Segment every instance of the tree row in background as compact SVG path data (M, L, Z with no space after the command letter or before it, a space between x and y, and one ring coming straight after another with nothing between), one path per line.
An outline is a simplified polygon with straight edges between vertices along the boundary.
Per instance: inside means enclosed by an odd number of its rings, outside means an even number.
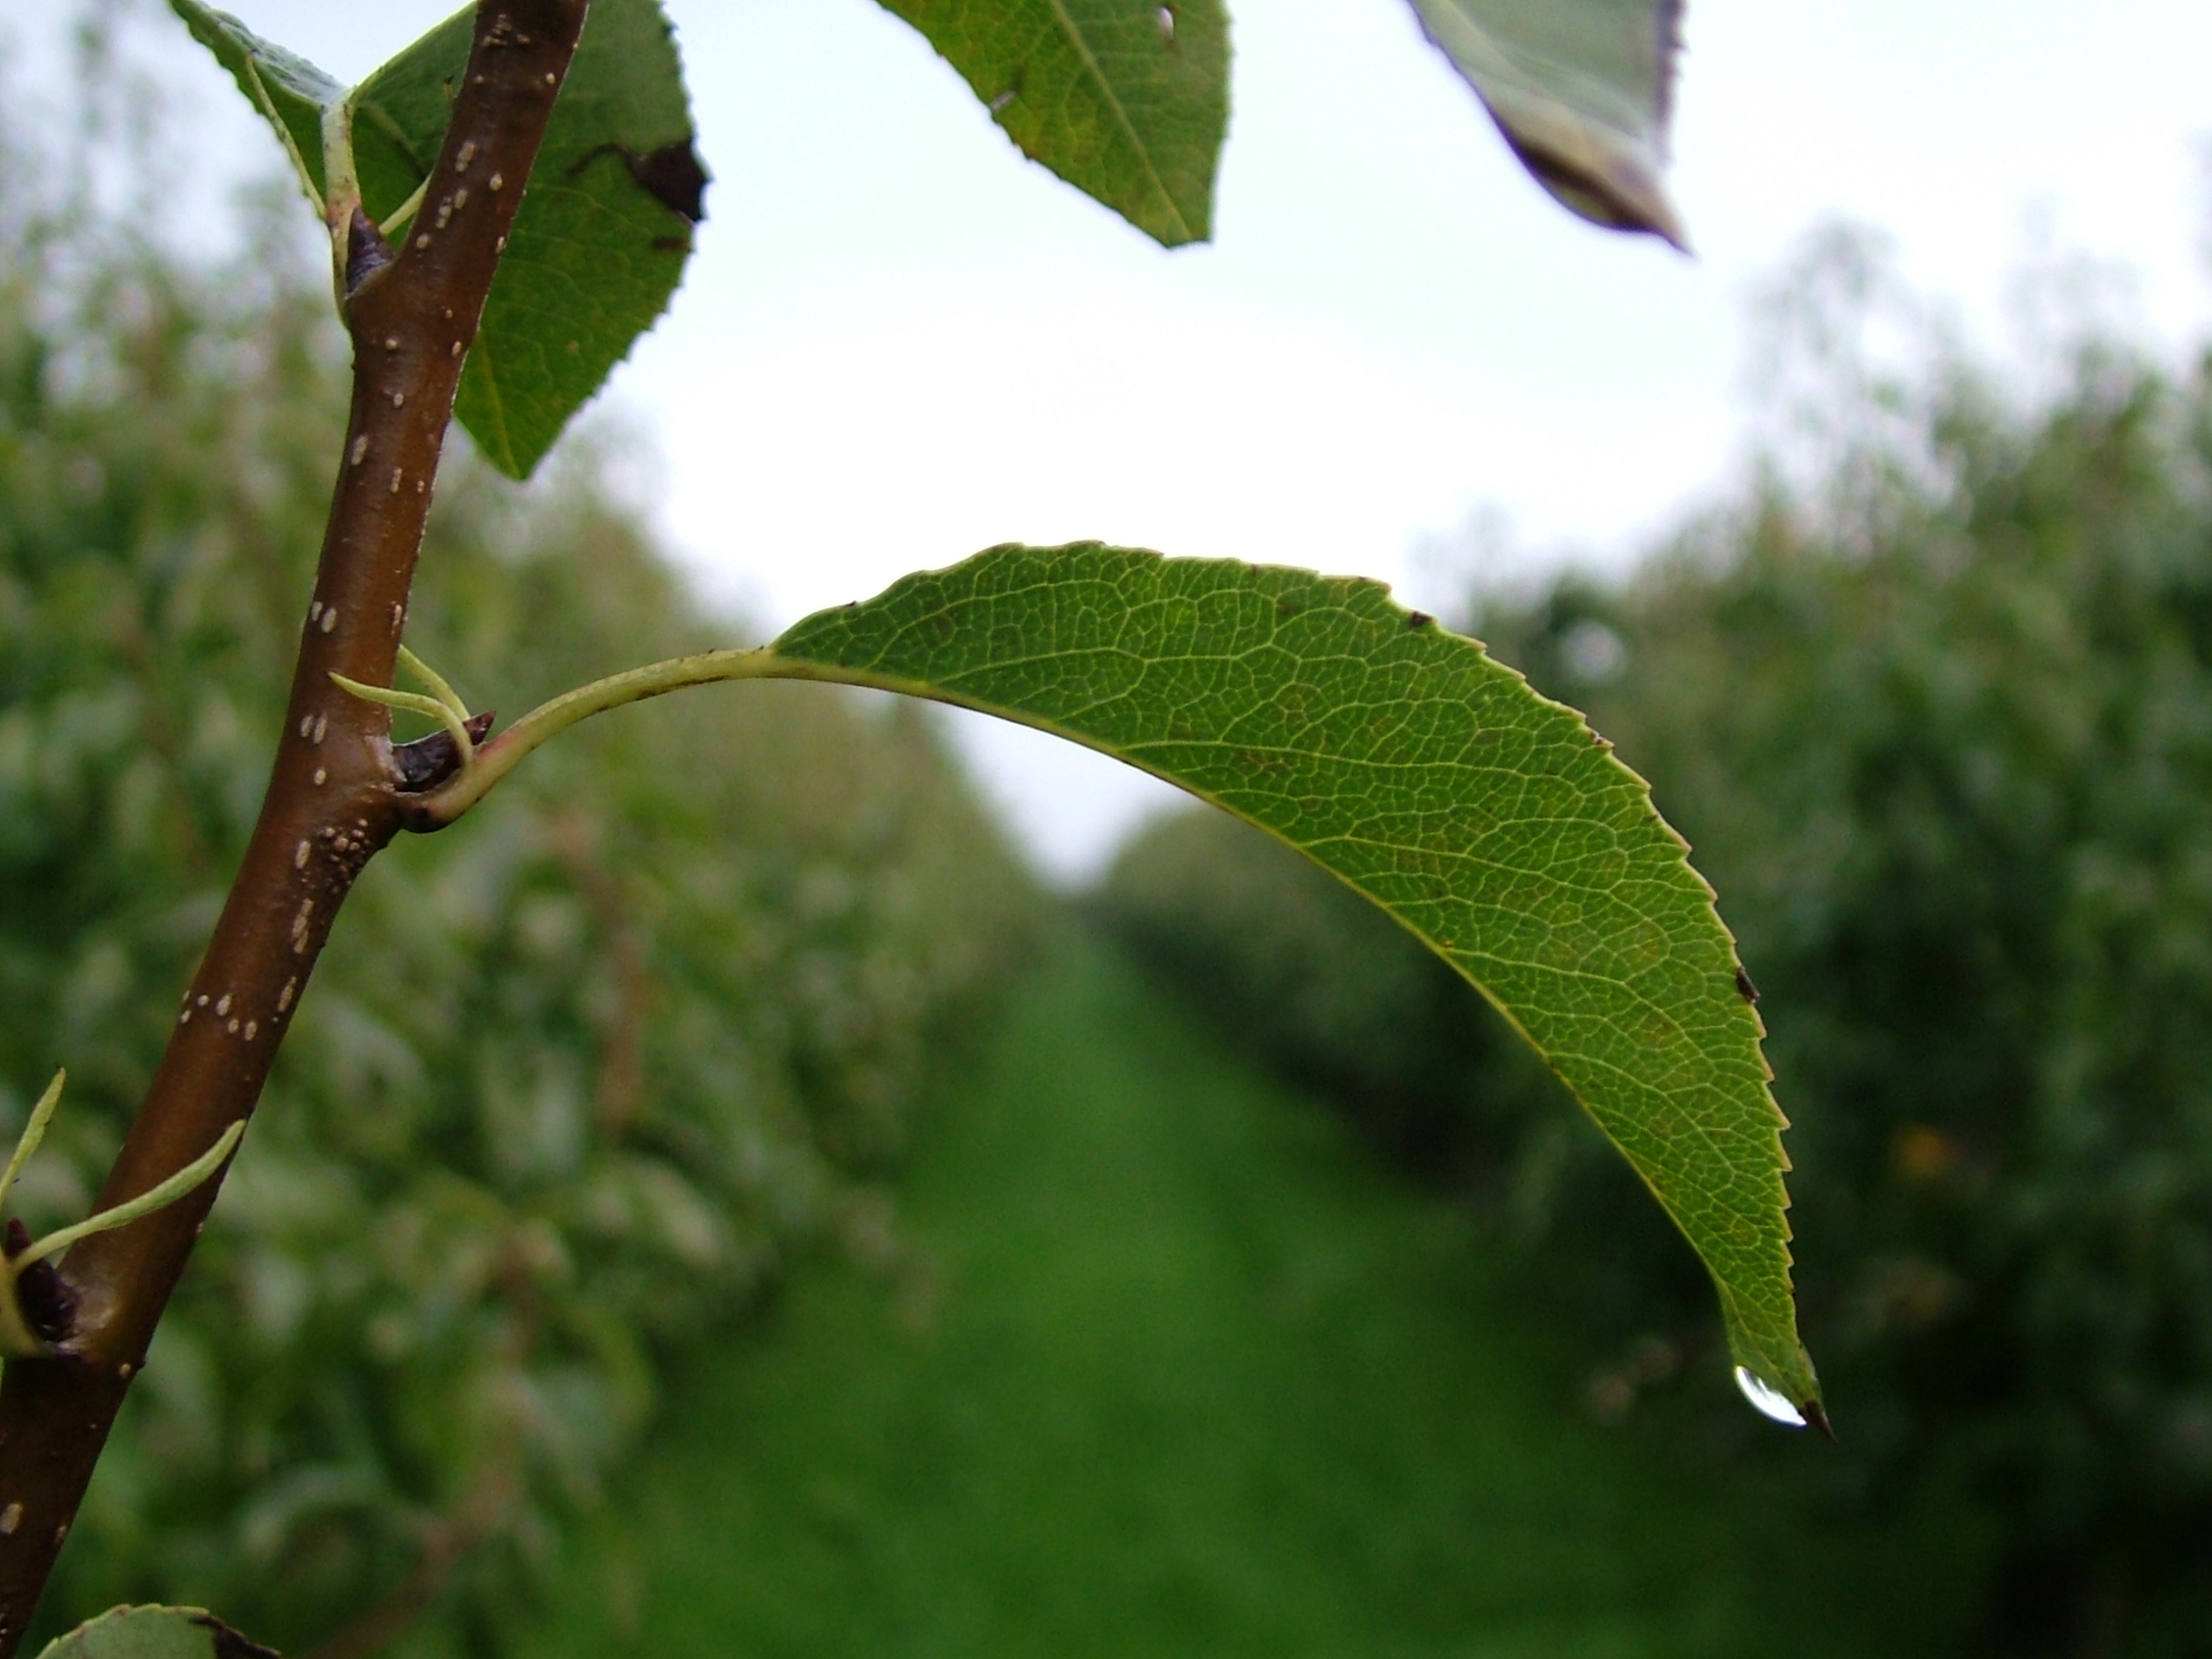
M289 1651L358 1652L412 1626L411 1651L449 1651L558 1561L561 1516L592 1497L649 1420L664 1368L757 1301L799 1251L842 1248L884 1269L895 1293L927 1294L926 1265L907 1259L886 1190L936 1051L1017 959L1036 913L1031 890L924 716L814 687L757 687L653 704L584 732L461 830L398 847L365 884L272 1084L266 1107L103 1465L41 1620L59 1628L121 1599L216 1604ZM33 1228L82 1212L145 1082L253 819L343 418L343 356L324 302L272 232L233 269L198 272L77 211L51 210L19 185L0 205L13 258L0 281L0 1125L13 1127L64 1059L72 1103L18 1197ZM465 460L448 466L408 637L465 674L477 706L514 712L605 669L728 640L619 505L588 445L526 495Z
M1813 419L1775 435L1791 455L1624 580L1567 575L1533 596L1482 599L1471 629L1618 744L1723 892L1770 1030L1767 1049L1790 1111L1800 1287L1842 1437L1837 1486L1863 1504L1901 1504L1929 1482L1966 1480L2002 1540L1988 1593L1992 1652L2212 1653L2212 384L2201 367L2171 374L2091 331L2074 340L2047 397L2019 396L1892 307L1867 245L1841 239L1800 274L1785 349ZM1714 1340L1695 1263L1492 1014L1384 917L1255 831L1197 816L1166 820L1127 851L1100 896L1105 915L1263 1052L1354 1110L1422 1168L1459 1183L1578 1292L1550 1303L1591 1310L1592 1407L1621 1416ZM1869 342L1919 339L1923 357L1881 374Z

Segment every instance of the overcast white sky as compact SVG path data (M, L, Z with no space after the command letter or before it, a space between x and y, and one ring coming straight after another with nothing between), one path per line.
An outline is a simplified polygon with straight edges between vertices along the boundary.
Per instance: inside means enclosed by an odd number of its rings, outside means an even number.
M1466 88L1421 40L1401 0L1247 0L1236 15L1236 100L1212 246L1165 253L1019 157L927 46L869 0L672 0L714 187L687 286L611 390L662 455L664 528L708 583L775 625L999 541L1088 538L1377 574L1429 609L1452 607L1451 575L1417 550L1498 508L1526 545L1618 561L1728 477L1741 447L1745 294L1814 226L1844 215L1888 229L1915 283L1952 296L1993 346L2008 334L2008 279L2037 220L2059 241L2134 269L2144 329L2173 344L2195 337L2203 315L2204 135L2212 132L2212 5L2168 0L1691 0L1674 183L1698 257L1593 231L1568 218L1521 174ZM1058 874L1086 875L1165 787L1035 734L963 719L962 740L1033 849ZM258 30L353 79L451 9L446 0L225 0ZM212 64L194 64L189 131L216 170L273 162L275 153ZM0 0L22 18L50 0Z

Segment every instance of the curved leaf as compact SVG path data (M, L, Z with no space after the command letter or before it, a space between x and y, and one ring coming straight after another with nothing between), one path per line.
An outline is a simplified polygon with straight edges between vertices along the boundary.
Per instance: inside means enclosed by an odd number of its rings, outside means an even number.
M963 77L1023 152L1168 246L1204 240L1210 234L1212 190L1228 115L1229 17L1218 0L882 0L886 8L915 27Z
M1411 0L1425 30L1474 88L1523 164L1570 210L1607 228L1651 232L1681 247L1683 229L1662 185L1682 0Z
M193 0L169 0L173 9L191 33L231 75L247 100L270 122L306 171L319 206L325 188L322 127L323 112L339 105L346 93L343 85L307 60L256 35L234 17Z
M40 1659L280 1659L275 1651L246 1638L213 1615L196 1607L117 1607L47 1645Z
M1161 776L1255 823L1316 859L1435 947L1528 1036L1655 1193L1713 1273L1737 1362L1798 1404L1818 1406L1817 1382L1796 1334L1778 1112L1730 935L1646 788L1573 710L1546 699L1480 646L1399 607L1375 581L1081 544L1053 550L1002 546L945 571L908 576L877 599L805 618L769 647L773 673L877 686L983 710L1064 735Z
M690 257L703 175L692 152L693 128L672 28L656 0L594 0L465 368L454 411L489 459L509 477L526 477L574 416L666 307ZM451 82L465 68L472 15L465 10L435 27L376 71L353 94L356 165L366 211L387 221L425 179L445 138Z

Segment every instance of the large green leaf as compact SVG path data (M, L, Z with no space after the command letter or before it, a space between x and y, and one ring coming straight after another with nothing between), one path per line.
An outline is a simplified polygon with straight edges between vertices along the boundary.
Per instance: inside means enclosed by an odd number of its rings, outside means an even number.
M1547 700L1474 642L1398 607L1376 582L1082 544L1053 550L1002 546L947 570L907 577L877 599L804 619L768 648L776 665L751 671L878 686L987 711L1068 737L1144 769L1249 819L1316 859L1438 950L1528 1036L1656 1194L1713 1273L1737 1362L1796 1405L1818 1407L1817 1382L1795 1331L1778 1113L1731 937L1644 785L1572 709Z
M322 115L343 100L345 88L312 64L253 33L236 18L193 0L171 0L172 7L193 34L230 73L246 97L271 124L307 169L318 202L325 194Z
M886 8L913 25L967 81L1021 151L1169 246L1204 240L1210 234L1212 189L1228 114L1229 18L1218 0L882 0Z
M147 1606L136 1607L117 1607L52 1642L43 1651L40 1659L278 1659L274 1651L251 1642L203 1609Z
M1474 87L1524 164L1565 205L1586 218L1611 228L1650 231L1680 246L1682 227L1662 185L1682 0L1411 0L1425 31Z
M666 307L691 251L697 186L703 179L692 150L694 131L672 28L657 0L594 0L466 363L455 412L493 464L514 477L527 477L581 406ZM471 40L471 13L464 11L432 30L371 76L354 94L356 161L365 209L380 222L393 214L428 173L444 139L451 86L465 68Z

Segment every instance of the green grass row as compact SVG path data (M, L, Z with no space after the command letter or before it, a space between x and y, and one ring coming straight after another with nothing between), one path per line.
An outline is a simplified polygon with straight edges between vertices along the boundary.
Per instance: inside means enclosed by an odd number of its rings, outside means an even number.
M522 1659L644 1652L780 1659L919 1659L925 1656L1533 1656L1932 1655L1956 1650L1971 1601L1970 1538L1933 1520L1892 1531L1822 1518L1793 1469L1817 1444L1770 1460L1719 1459L1641 1425L1604 1430L1582 1414L1566 1341L1486 1263L1463 1209L1407 1187L1320 1107L1278 1091L1109 951L1079 938L1056 951L1017 1000L974 1075L942 1105L904 1188L905 1221L931 1263L922 1291L900 1297L842 1266L804 1273L766 1319L712 1353L682 1384L652 1455L577 1541L558 1605L516 1644Z

